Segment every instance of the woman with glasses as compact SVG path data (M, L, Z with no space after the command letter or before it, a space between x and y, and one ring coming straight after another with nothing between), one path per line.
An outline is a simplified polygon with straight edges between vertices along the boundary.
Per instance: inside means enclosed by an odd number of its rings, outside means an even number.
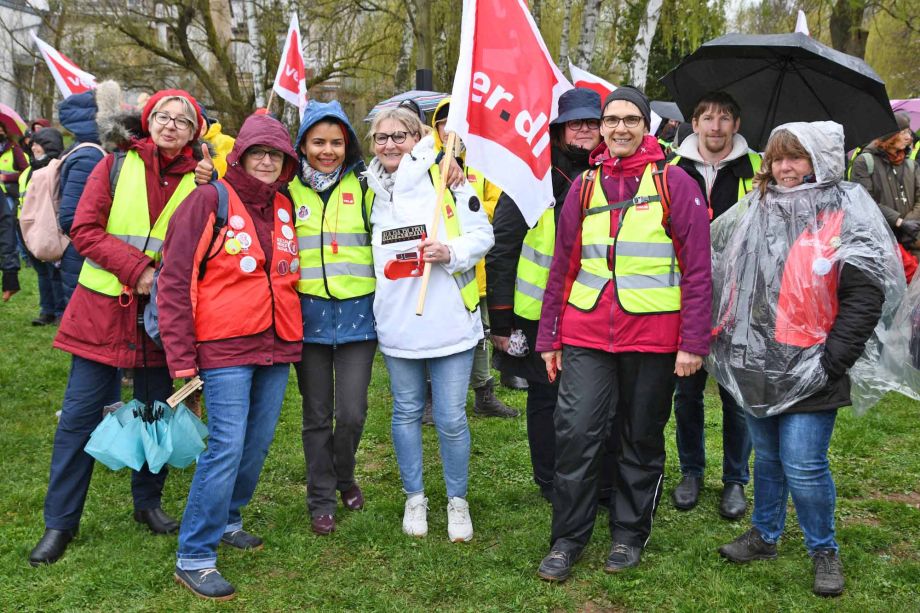
M53 448L48 489L44 505L45 533L30 555L31 565L56 562L77 532L95 460L83 451L91 433L103 418L102 407L121 400L121 368L134 368L134 397L147 404L165 400L173 391L164 353L145 332L138 316L146 306L168 223L179 204L195 188L194 173L201 152L191 145L202 121L195 99L183 90L163 90L149 97L140 118L143 136L130 141L126 151L108 155L96 165L85 185L70 232L73 245L86 258L75 290L65 312L53 346L74 355ZM155 475L145 465L131 476L135 520L159 535L174 532L179 524L161 509L160 498L167 472L166 466Z
M307 469L307 501L313 533L327 535L334 531L338 489L345 509L360 510L364 505L364 496L355 479L355 458L368 411L367 394L377 342L373 311L375 280L369 230L370 203L358 175L365 170L359 141L338 101L326 103L310 100L296 138L299 162L296 175L286 187L294 204L299 257L298 288L304 324L302 359L296 373L302 398L302 440Z
M439 157L427 129L410 110L388 109L375 116L370 129L375 156L365 174L373 201L371 216L373 256L377 282L374 306L379 345L389 372L393 402L392 435L406 499L402 527L405 534L422 537L428 533L427 508L422 475L422 418L426 396L426 369L431 375L433 418L438 435L447 497L447 531L451 542L469 541L474 536L467 498L470 437L465 408L475 344L483 339L474 267L493 244L492 230L484 210L472 187L467 182L445 191L443 202L437 202L437 186L440 180ZM419 274L427 263L432 265L423 315L415 315L421 284ZM437 233L428 234L436 210L441 215Z
M486 256L488 301L490 309L491 339L496 348L496 365L504 372L527 379L527 429L534 480L547 500L551 500L555 457L555 430L553 419L559 383L548 379L543 361L535 350L540 310L556 238L556 226L572 182L589 167L588 156L601 142L600 130L601 100L599 94L589 89L577 88L566 92L559 98L559 115L550 127L555 206L548 209L533 228L529 228L515 203L504 193L499 200L493 220L495 245ZM609 497L609 483L605 488Z
M541 353L549 380L561 376L555 414L556 451L550 552L539 565L538 576L547 581L564 581L589 542L597 510L598 477L602 463L612 462L616 487L610 506L611 549L603 569L612 574L638 565L651 533L653 517L661 492L665 454L664 428L670 415L675 376L689 376L699 369L709 344L711 279L708 211L698 186L681 168L665 165L661 148L650 133L650 102L639 90L624 85L606 97L601 122L602 143L590 156L591 169L575 178L560 215L555 246L541 311L536 347ZM614 420L618 421L619 445L615 458L606 461L601 452Z
M199 456L179 534L175 580L204 599L227 600L235 596L234 588L216 569L218 544L244 550L261 549L263 539L243 529L241 509L252 498L279 417L291 365L300 360L303 329L297 290L297 252L291 201L279 192L294 175L298 163L283 124L266 115L252 115L244 123L228 159L228 171L218 183L197 188L177 213L167 235L158 287L161 332L170 370L175 377L201 376L208 413L208 448ZM215 223L223 199L227 214L222 224Z

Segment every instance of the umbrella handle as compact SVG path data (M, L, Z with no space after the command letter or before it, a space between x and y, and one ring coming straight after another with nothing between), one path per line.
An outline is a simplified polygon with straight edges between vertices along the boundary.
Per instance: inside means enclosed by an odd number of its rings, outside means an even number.
M203 383L200 376L196 376L187 383L166 400L166 403L172 408L174 408L186 398L203 386Z

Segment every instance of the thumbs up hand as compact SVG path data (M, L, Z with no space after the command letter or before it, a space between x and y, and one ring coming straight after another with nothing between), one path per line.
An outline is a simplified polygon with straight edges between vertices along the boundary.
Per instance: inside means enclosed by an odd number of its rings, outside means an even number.
M201 143L202 159L198 163L195 169L195 182L198 184L206 184L215 178L214 173L215 168L213 162L207 143Z

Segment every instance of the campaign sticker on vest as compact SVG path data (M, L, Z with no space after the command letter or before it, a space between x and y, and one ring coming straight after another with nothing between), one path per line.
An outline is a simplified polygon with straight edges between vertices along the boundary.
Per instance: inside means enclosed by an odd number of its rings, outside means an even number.
M454 214L452 207L448 204L445 205L446 215L447 219L453 218Z
M229 220L229 224L233 230L241 230L245 226L245 222L242 216L236 215L232 215Z
M243 249L238 239L235 238L231 238L225 242L225 251L230 255L237 255Z
M425 225L415 225L381 231L381 243L383 245L413 240L420 240L426 233L426 229Z
M470 211L475 213L479 211L481 207L480 199L476 196L472 196L469 200L468 205Z
M636 210L644 211L649 210L649 206L647 202L642 202L635 205Z
M298 251L296 241L290 239L286 239L282 237L276 237L276 250L293 255L297 255Z
M812 269L814 273L819 276L823 276L829 273L832 267L831 261L825 258L818 258L813 262Z
M289 269L289 263L285 260L280 260L277 265L277 270L279 275L284 275L288 273Z
M353 205L354 203L354 197L352 193L343 193L342 196L342 203L348 205Z
M307 206L301 205L297 211L297 218L302 221L307 220L310 216L311 211Z
M240 261L240 267L243 272L248 273L255 271L257 264L256 259L251 256L244 256Z
M244 232L240 232L236 237L240 244L243 249L247 249L251 246L252 242L252 238L248 233Z
M279 220L283 223L289 223L291 219L290 215L286 209L279 209L277 213Z
M235 232L232 230L227 230L226 235L227 238L229 239L234 237L235 236Z
M839 249L842 243L842 242L839 236L835 236L831 238L829 242L830 246L834 249Z
M295 273L299 268L299 258L293 258L290 263L289 268L292 273Z
M470 183L474 183L477 181L477 177L475 173L469 172L467 172L466 178Z
M281 232L284 237L289 240L293 239L294 235L293 229L289 226L285 225L281 227Z

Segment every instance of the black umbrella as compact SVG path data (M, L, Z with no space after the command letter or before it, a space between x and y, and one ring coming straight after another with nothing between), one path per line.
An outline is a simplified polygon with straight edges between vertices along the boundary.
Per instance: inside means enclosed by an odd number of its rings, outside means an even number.
M651 103L651 109L663 118L680 122L685 122L684 116L681 112L677 104L673 102L653 100Z
M803 34L792 33L773 35L728 34L705 43L661 79L684 114L690 116L698 100L709 91L722 90L730 94L741 106L741 132L752 148L763 151L772 129L777 125L794 121L832 120L844 125L847 149L863 144L881 135L897 130L884 82L863 60L832 49Z

